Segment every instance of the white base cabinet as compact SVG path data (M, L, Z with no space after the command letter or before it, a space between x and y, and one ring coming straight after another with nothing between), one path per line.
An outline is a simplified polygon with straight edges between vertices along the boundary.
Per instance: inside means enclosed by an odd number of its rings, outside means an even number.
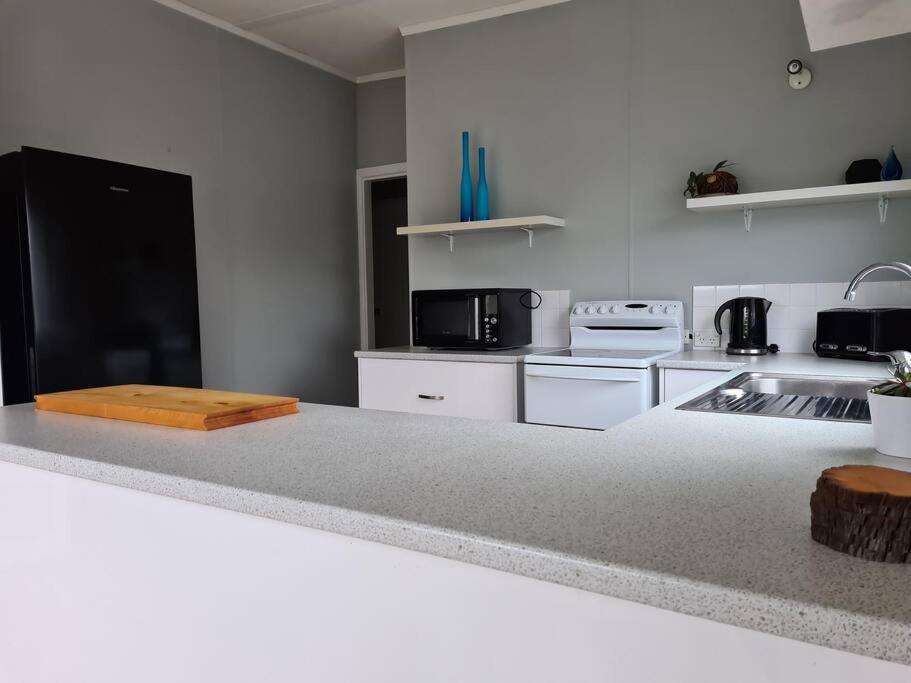
M673 399L714 380L719 380L729 371L676 369L660 369L660 377L659 402L662 403Z
M519 381L521 364L359 358L359 404L361 408L500 421L519 421L520 389Z

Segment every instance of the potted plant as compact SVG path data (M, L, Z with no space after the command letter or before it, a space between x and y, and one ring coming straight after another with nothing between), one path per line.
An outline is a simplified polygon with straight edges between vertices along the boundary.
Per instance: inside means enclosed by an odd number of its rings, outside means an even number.
M731 173L722 169L735 165L727 160L722 160L716 164L711 172L690 172L684 196L693 198L701 196L720 194L736 194L739 188L737 178Z
M904 351L893 351L886 353L870 353L874 355L888 357L891 361L890 369L895 379L875 387L868 392L868 399L874 433L874 442L876 450L883 454L911 459L911 353Z

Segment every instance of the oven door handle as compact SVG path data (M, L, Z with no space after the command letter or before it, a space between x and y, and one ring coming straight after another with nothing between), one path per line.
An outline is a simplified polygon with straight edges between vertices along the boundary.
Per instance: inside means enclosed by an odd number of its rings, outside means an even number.
M587 377L570 375L564 375L545 373L538 373L530 371L526 371L526 376L531 377L550 379L580 380L589 381L614 382L623 382L630 383L641 382L641 378L625 377L627 378L611 377L595 377L591 376Z

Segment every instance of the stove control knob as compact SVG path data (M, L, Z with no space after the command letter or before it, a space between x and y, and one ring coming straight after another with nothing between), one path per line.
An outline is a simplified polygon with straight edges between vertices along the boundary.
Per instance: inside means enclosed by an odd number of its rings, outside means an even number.
M576 315L580 315L584 312L584 308L581 306L576 306L572 312Z
M606 314L608 311L608 307L604 305L600 305L597 310L599 314Z
M654 315L655 314L659 314L661 311L659 306L655 305L654 305L650 307L649 312Z
M585 307L585 312L588 316L589 315L593 314L595 311L594 307L590 306Z
M620 306L616 305L614 305L610 307L610 313L616 314L620 312Z
M666 315L671 315L675 312L675 308L672 306L665 306L662 312Z

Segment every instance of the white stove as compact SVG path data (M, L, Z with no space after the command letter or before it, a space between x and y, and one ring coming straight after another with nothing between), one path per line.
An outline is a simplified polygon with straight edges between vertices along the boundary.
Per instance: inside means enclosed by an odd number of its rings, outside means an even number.
M683 303L678 301L602 301L576 303L570 317L571 345L569 349L526 356L525 362L525 422L591 429L605 429L641 413L656 405L658 391L657 360L683 350Z

